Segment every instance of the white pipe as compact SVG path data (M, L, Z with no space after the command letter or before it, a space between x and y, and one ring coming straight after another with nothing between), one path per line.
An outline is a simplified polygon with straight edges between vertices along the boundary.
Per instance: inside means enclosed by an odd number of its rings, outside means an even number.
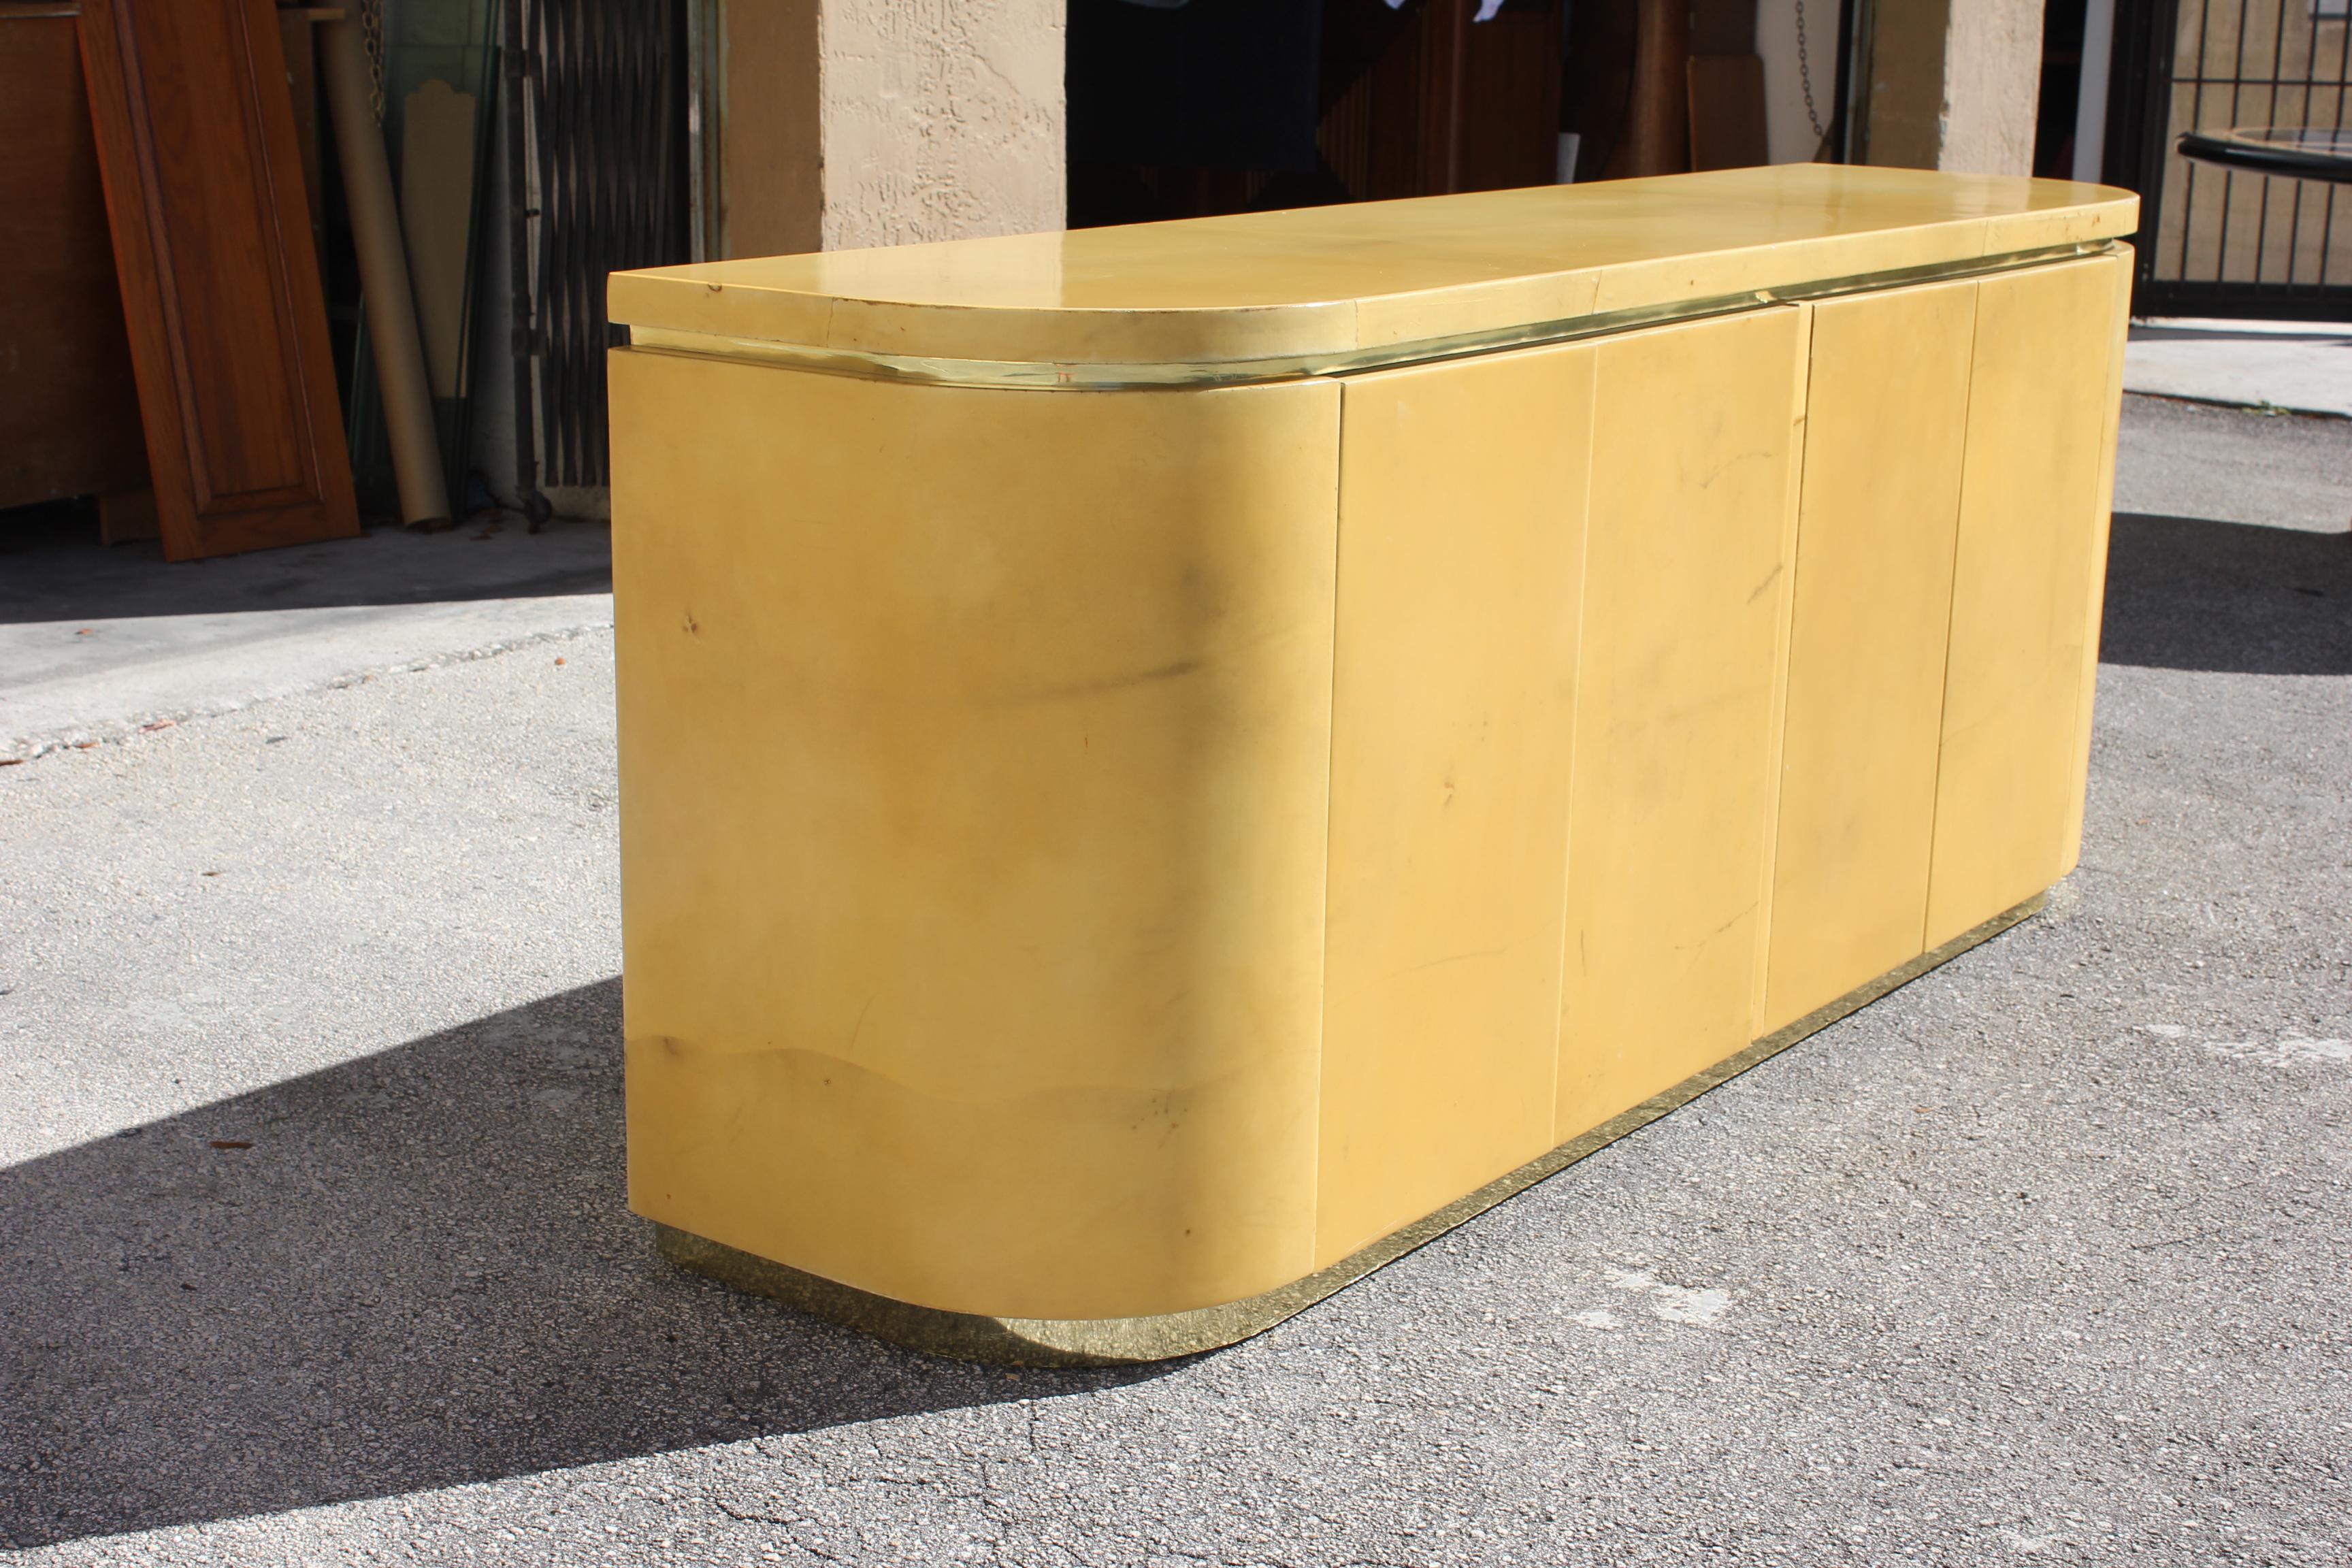
M446 523L451 517L400 224L383 140L373 109L370 74L360 23L346 18L320 25L320 57L358 258L371 349L375 363L404 521L411 525Z
M2114 30L2115 0L2088 0L2085 15L2074 149L2073 179L2097 184L2102 178Z

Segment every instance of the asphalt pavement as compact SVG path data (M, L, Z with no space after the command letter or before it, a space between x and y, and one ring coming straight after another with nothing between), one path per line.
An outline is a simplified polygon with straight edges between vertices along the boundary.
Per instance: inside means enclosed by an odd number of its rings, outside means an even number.
M1487 1564L1492 1563L2347 1563L2352 1553L2352 424L2133 401L2127 419L2083 867L2038 917L1248 1343L1131 1372L1010 1373L914 1356L672 1269L624 1206L610 631L555 626L509 647L430 654L0 767L0 1535L30 1563Z

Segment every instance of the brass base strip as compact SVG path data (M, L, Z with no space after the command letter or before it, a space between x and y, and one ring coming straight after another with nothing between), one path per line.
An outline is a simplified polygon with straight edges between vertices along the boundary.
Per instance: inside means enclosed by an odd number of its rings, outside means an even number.
M1964 932L1480 1188L1325 1268L1285 1286L1240 1301L1157 1316L1096 1320L1036 1320L992 1317L920 1307L856 1289L656 1223L657 1246L670 1261L723 1282L927 1353L989 1363L1048 1367L1101 1366L1150 1363L1222 1348L1260 1333L1556 1173L1619 1140L2040 911L2047 901L2046 890Z

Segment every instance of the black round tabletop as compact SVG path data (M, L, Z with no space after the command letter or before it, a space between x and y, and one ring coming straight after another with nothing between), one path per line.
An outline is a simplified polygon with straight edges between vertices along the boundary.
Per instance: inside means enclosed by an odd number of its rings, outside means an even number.
M2352 183L2352 129L2280 127L2257 127L2189 132L2179 137L2178 147L2184 158L2252 173L2338 183Z

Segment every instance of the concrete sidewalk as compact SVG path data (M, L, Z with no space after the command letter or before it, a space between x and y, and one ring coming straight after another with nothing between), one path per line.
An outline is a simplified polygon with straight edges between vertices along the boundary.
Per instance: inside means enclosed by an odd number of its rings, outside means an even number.
M2352 324L2158 318L2133 325L2126 351L2125 384L2128 392L2220 405L2352 417Z
M147 725L236 710L259 701L389 670L482 655L611 623L609 531L605 524L557 521L534 536L517 521L481 520L434 535L382 526L357 539L168 565L153 543L101 547L89 525L63 520L26 524L19 516L0 537L0 759L129 734Z
M2352 542L2341 531L2352 425L2134 402L2126 418L2084 867L2040 917L1252 1342L1132 1373L1011 1373L911 1356L668 1268L624 1205L610 631L591 624L496 654L301 690L0 770L0 1539L33 1563L864 1563L1290 1564L2089 1563L2343 1564L2352 1490Z

